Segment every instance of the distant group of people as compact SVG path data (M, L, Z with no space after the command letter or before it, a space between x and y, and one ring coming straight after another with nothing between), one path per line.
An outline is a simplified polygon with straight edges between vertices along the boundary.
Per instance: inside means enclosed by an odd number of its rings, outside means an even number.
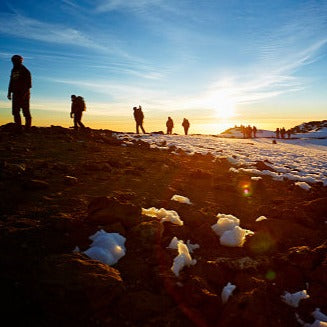
M291 129L285 130L285 128L283 127L281 128L277 128L275 132L276 136L277 139L282 138L280 139L285 139L286 134L288 138L290 138L292 133L292 130Z
M137 107L133 107L133 113L134 119L136 123L136 133L139 134L139 129L140 127L142 131L145 135L146 133L144 127L143 128L144 114L141 106ZM172 118L168 117L167 122L166 120L167 135L171 135L174 127L174 122ZM188 119L184 118L182 124L184 131L185 135L188 135L188 131L190 126Z
M256 126L251 127L249 124L247 127L243 125L241 125L240 128L241 132L243 136L243 138L256 138L257 129Z
M32 87L32 79L30 71L23 65L23 57L19 55L13 55L11 59L13 66L11 72L7 98L12 101L12 113L16 127L19 132L22 130L22 125L20 113L21 108L25 119L25 130L27 131L31 128L32 119L30 111L30 90ZM74 129L85 128L84 124L81 122L83 111L87 110L83 97L72 94L71 97L71 109L70 116L74 121ZM143 133L146 133L143 126L144 116L141 105L138 107L133 107L134 113L134 117L136 124L136 133L139 133L139 127ZM246 126L242 125L240 127L243 138L256 138L257 129L256 126L251 127L250 125ZM286 131L284 127L275 129L276 137L284 139L286 135L289 139L292 133L291 129ZM167 134L170 135L173 133L174 123L172 118L169 116L166 122ZM188 131L190 126L188 119L184 118L182 124L185 135L188 135Z

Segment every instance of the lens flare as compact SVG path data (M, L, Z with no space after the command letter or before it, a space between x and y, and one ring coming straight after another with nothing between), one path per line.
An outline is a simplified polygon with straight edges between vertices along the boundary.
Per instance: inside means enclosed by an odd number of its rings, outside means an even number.
M240 185L241 190L242 194L244 197L248 197L252 196L253 192L252 188L252 184L249 182L241 182Z
M276 273L272 270L268 270L265 276L266 279L272 281L270 280L274 280L276 277Z

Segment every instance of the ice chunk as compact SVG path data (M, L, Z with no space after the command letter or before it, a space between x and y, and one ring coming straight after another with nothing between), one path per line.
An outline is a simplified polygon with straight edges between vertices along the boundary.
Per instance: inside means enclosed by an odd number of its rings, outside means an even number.
M179 195L176 195L175 193L171 199L171 200L176 201L182 203L188 204L190 205L192 204L189 199L189 198Z
M317 320L324 322L327 322L327 315L326 315L320 311L320 308L316 308L314 312L312 312L312 316Z
M217 223L211 226L214 232L220 237L220 241L221 245L233 247L242 247L245 241L245 237L248 235L252 235L255 234L251 231L239 227L240 220L233 215L217 214L218 219Z
M189 251L187 247L183 242L179 241L178 244L178 256L175 257L171 269L176 276L179 276L180 271L182 270L184 266L189 266L194 265L196 264L196 260L191 258Z
M80 248L77 246L76 246L73 251L73 253L80 253Z
M183 240L178 240L178 239L175 235L171 241L167 248L174 249L178 249L178 246L179 242L183 242L181 243L185 244ZM200 247L199 244L191 244L189 239L188 241L187 239L186 245L189 251L189 253L193 253L193 250L198 248Z
M232 284L229 281L226 286L223 289L221 295L222 302L225 303L227 302L229 298L232 294L233 291L235 290L236 286Z
M265 220L267 220L267 217L263 216L258 217L255 221L258 222Z
M218 219L217 223L211 226L211 227L217 235L222 236L222 235L225 231L233 229L235 226L239 226L240 220L234 216L233 215L219 214L221 213L217 214Z
M300 182L295 182L295 186L296 185L305 190L309 191L311 188L311 186L305 182L302 182L298 181Z
M302 290L302 291L291 293L285 291L285 294L281 296L282 301L289 305L293 307L298 307L300 300L309 298L310 296L308 295L306 290Z
M188 248L190 253L193 253L193 249L194 250L201 247L200 246L199 244L192 244L191 245L190 240L187 240L186 244Z
M245 239L246 235L250 235L254 234L252 231L244 229L236 225L233 229L225 231L221 237L220 236L220 241L221 245L232 247L242 247L245 241Z
M83 252L92 259L98 260L110 266L115 264L121 258L125 255L126 251L124 244L126 240L126 238L117 233L108 233L103 230L101 230L88 237L93 241L89 249Z
M181 226L185 223L181 220L177 212L173 210L167 210L163 208L158 209L154 207L152 207L148 209L142 208L142 214L145 215L158 218L162 223L168 221L174 224Z
M167 248L174 249L178 249L178 243L179 241L177 237L175 237L177 236L173 237L170 243Z

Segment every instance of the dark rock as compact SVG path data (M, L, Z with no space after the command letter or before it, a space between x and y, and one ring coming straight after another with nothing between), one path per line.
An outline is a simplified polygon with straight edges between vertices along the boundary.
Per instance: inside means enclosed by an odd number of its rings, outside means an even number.
M57 325L67 325L67 321L74 325L79 322L85 325L92 325L91 321L82 321L85 319L101 319L110 308L115 305L115 301L124 294L124 286L119 272L115 269L99 262L95 260L90 260L80 254L67 254L48 257L45 261L41 272L38 277L38 287L34 287L32 297L38 296L39 306L51 316L47 319L55 318Z
M78 178L71 176L67 176L69 175L65 176L64 177L64 183L67 185L74 185L78 183Z
M141 220L141 207L135 205L129 202L123 202L118 199L114 197L99 197L94 199L89 203L88 210L88 216L87 220L91 222L105 224L109 224L117 222L121 222L125 228L130 228L138 224Z
M23 183L22 185L23 189L32 190L41 190L48 189L50 186L48 182L41 180L31 179L33 180L28 180L24 182Z
M264 162L262 161L257 161L255 165L257 169L262 171L264 170L275 171L274 169L269 166Z
M154 220L147 222L143 222L139 224L131 229L131 235L133 235L133 237L137 239L141 246L147 248L152 248L155 244L159 244L161 241L162 236L164 231L164 227L163 224L158 221Z

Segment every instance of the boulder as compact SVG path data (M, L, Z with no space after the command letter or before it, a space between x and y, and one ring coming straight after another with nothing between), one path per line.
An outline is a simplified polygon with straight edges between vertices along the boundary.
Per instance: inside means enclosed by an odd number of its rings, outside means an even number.
M47 319L51 325L51 318L55 319L57 325L68 326L68 321L72 325L76 325L81 322L84 325L93 325L91 321L83 321L86 319L102 320L107 313L115 304L117 299L123 296L125 288L119 272L115 269L99 262L95 260L90 260L78 253L51 256L46 259L38 277L38 287L35 287L31 296L36 298L39 303L39 308L44 310L49 316Z
M121 222L125 228L130 228L138 224L141 220L141 207L127 201L123 201L115 197L96 197L89 203L88 210L88 214L87 221L99 224L104 224L108 225L117 222Z

